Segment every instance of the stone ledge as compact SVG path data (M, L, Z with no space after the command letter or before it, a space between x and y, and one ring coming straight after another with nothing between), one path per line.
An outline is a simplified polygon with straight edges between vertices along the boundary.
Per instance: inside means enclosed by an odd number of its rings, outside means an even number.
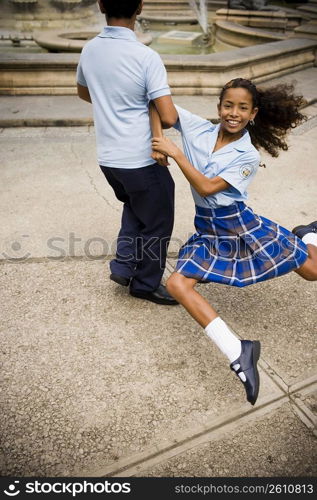
M241 25L234 22L226 21L216 20L215 24L216 30L215 28L216 40L220 41L236 47L245 47L275 41L284 40L287 36L276 33Z
M302 12L309 14L309 15L312 14L315 16L313 17L317 17L317 6L311 5L303 5L297 8Z
M259 17L268 19L285 18L302 18L301 13L296 13L296 11L292 12L286 12L283 10L273 10L259 11L249 10L229 9L223 8L216 11L217 17L218 15L231 16L239 16L245 18Z
M34 41L40 46L52 52L75 52L79 53L87 42L98 35L99 31L85 30L48 30L46 31L39 31L34 33L33 36ZM136 32L136 36L140 42L149 45L152 41L152 36L148 33Z
M228 9L220 9L216 11L216 19L236 22L243 25L257 27L262 27L270 29L277 28L285 28L290 29L301 24L302 20L308 19L307 15L297 11L294 9L289 9L274 11L255 11Z
M183 24L198 24L197 18L191 13L185 14L177 12L168 12L168 11L164 13L160 12L155 12L143 13L137 18L141 21L148 21L152 23L163 23L170 24L168 23Z
M168 73L169 83L174 94L183 95L215 95L229 79L239 75L260 82L316 65L316 53L317 41L308 39L294 38L286 40L232 50L227 52L196 56L174 55L167 55L162 57ZM5 95L70 95L76 93L76 70L79 54L22 54L12 55L4 54L0 56L0 94Z
M285 17L285 13L281 10L277 11L273 10L267 11L257 11L253 10L235 9L231 9L224 8L217 10L216 14L227 15L237 15L245 17L251 17L255 16L262 17L270 17L268 18L277 17Z
M294 29L292 36L293 37L303 38L307 38L317 40L317 20L313 21L311 21Z

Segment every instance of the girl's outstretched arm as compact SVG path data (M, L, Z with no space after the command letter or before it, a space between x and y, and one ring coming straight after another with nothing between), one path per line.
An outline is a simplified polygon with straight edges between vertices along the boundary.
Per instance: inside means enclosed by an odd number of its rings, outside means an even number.
M193 166L187 159L181 150L177 146L176 144L166 137L160 136L162 137L153 137L152 142L153 151L158 151L174 159L191 185L200 196L204 197L227 189L231 186L225 180L218 176L211 178L206 177Z

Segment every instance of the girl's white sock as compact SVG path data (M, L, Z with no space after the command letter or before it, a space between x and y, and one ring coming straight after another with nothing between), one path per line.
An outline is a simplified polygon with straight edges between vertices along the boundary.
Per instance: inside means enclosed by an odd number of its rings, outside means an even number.
M316 233L310 232L312 233L307 233L307 234L303 236L302 241L306 244L311 244L317 246L317 233Z
M223 320L219 317L217 317L206 326L205 329L207 335L218 347L224 355L226 355L230 362L231 363L236 360L240 356L241 352L241 341L236 337ZM245 374L242 372L238 374L242 381L246 380ZM233 367L236 370L238 370L240 365L238 364Z
M236 360L240 356L241 352L241 342L232 332L221 318L217 317L212 321L208 324L205 330L208 336L229 359L230 363Z

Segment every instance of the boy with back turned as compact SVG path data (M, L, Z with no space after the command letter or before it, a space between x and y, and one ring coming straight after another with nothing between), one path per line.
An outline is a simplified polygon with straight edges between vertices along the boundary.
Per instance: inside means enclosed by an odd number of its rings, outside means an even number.
M165 305L173 305L178 304L169 294L161 282L166 260L167 249L173 227L174 215L174 183L163 157L157 156L158 164L152 156L150 119L149 121L149 100L155 105L164 127L171 127L177 120L177 113L171 98L165 68L158 54L138 41L134 32L134 25L137 15L141 13L143 1L137 0L98 0L100 11L106 15L107 25L101 33L85 45L81 55L77 71L77 84L79 97L93 104L94 117L99 165L116 196L123 204L122 220L117 242L116 258L110 262L111 273L110 278L121 285L128 286L132 296Z

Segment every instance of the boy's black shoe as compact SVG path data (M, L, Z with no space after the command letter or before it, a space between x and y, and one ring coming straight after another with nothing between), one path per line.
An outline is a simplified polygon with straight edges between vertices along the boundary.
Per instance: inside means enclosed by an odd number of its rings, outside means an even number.
M257 367L257 362L260 356L260 341L241 340L241 353L239 358L230 364L230 368L236 373L240 380L244 385L246 393L247 399L253 406L257 400L259 389L260 381L258 372ZM242 381L238 375L241 371L244 373L246 378L245 382ZM236 371L233 366L239 364L240 366Z
M118 275L114 273L110 274L110 279L118 284L122 285L123 286L128 286L130 282L130 278L128 278Z
M300 225L294 228L293 227L292 233L293 233L298 237L302 239L306 234L311 233L317 233L317 221L314 221L307 225Z
M150 301L158 304L165 305L178 305L178 303L167 291L164 285L160 284L156 290L147 292L148 291L135 291L130 288L130 294L134 297Z

